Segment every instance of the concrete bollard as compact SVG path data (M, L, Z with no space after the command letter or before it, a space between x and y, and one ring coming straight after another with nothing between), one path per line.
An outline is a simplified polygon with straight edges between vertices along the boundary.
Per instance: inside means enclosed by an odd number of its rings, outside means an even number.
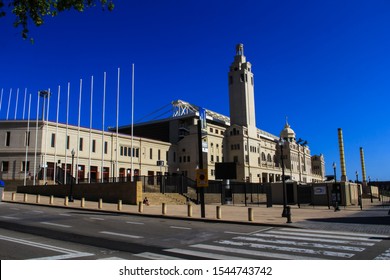
M83 196L81 199L81 205L80 203L81 208L84 208L85 206L85 199Z
M98 209L102 209L103 207L103 202L102 198L100 198L98 204Z
M24 202L27 202L28 200L28 195L26 192L24 195Z
M68 202L69 202L68 196L65 196L64 201L64 206L68 206Z
M40 196L38 193L36 196L36 203L39 204L40 202Z
M221 215L222 217L221 212L221 206L216 206L216 217L217 219L221 219Z
M122 200L118 200L118 203L117 210L120 211L122 210Z
M138 202L138 212L141 213L143 212L143 202L139 201L141 202Z
M53 205L54 201L54 196L52 195L51 194L49 204L52 205Z
M162 214L165 215L166 215L167 211L167 205L164 203L162 203Z
M13 192L12 195L12 201L15 201L16 195L17 194Z
M191 204L187 204L187 213L188 217L192 217L193 210L192 209L192 205Z
M254 219L254 217L253 208L248 208L248 221L253 221Z

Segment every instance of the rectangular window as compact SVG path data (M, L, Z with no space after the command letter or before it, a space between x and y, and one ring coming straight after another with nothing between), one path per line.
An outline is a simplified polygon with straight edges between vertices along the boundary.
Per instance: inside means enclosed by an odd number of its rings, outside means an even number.
M80 138L79 141L79 151L83 151L83 138Z
M104 143L104 153L107 154L108 152L108 143L106 140Z
M214 162L214 157L215 156L211 155L211 162Z
M27 166L25 161L22 161L22 167L21 171L25 172L28 171L29 171L29 167L30 163L31 162L27 161Z
M92 152L95 153L96 151L96 140L92 140Z
M9 170L9 163L8 161L4 161L2 162L1 171L6 172L10 171Z
M66 148L69 149L70 143L70 136L67 136L66 144Z
M124 156L127 156L127 147L124 147Z
M120 148L120 155L123 156L124 154L124 148L122 145Z
M150 148L150 159L153 159L153 155L152 148Z
M52 132L51 139L51 147L54 148L55 146L55 141L56 135L53 133Z
M139 148L137 148L136 151L136 157L139 158Z
M30 132L26 132L25 135L25 146L30 146Z
M10 142L11 132L7 131L6 133L5 146L8 146L6 147L10 146Z
M161 150L159 148L158 153L158 160L161 160Z

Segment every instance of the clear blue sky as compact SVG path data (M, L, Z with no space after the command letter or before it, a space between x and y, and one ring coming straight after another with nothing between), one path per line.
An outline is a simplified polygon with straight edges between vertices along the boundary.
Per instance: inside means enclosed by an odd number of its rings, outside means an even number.
M340 173L337 128L343 128L347 174L348 178L354 180L356 169L361 174L359 148L364 147L367 175L373 180L390 180L389 167L390 152L389 147L390 131L388 106L390 89L390 1L336 1L216 0L212 1L198 0L164 0L122 1L116 0L114 12L102 12L98 6L83 13L66 12L55 18L48 18L42 27L30 27L30 34L35 40L34 44L21 39L20 31L12 26L12 14L0 19L0 73L0 88L4 89L3 101L0 118L4 120L7 109L9 89L13 89L10 118L14 118L16 89L20 88L17 118L21 117L24 89L33 95L32 110L35 118L37 89L49 88L56 93L60 84L61 91L60 121L65 122L66 91L67 83L71 82L71 123L77 125L79 82L83 78L82 126L89 127L89 104L90 78L94 75L94 127L101 129L103 72L107 72L106 126L115 126L117 68L121 68L120 103L120 125L129 124L131 119L131 64L135 63L135 121L178 98L229 116L227 74L235 53L235 44L244 43L246 57L252 64L255 77L255 94L257 127L279 136L287 115L291 126L299 137L308 141L312 154L324 154L327 174L333 174L332 163L336 161L338 177ZM54 93L50 106L50 119L55 121L56 97Z

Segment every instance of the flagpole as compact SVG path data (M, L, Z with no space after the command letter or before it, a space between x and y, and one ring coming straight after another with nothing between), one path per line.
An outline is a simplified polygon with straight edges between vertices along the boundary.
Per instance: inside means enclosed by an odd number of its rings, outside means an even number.
M7 111L6 120L8 120L10 107L10 103L12 94L12 89L11 87L9 95L8 106Z
M34 163L34 187L36 184L36 178L37 160L37 155L38 137L38 126L39 114L39 110L40 94L38 90L37 106L36 117L36 129L35 142L35 146Z
M57 162L57 149L58 135L58 131L59 113L60 95L60 86L58 86L57 106L56 121L56 132L54 142L55 140L54 147L55 145L54 163L54 172L53 177L54 184L56 184Z
M26 138L25 141L26 141L26 145L25 162L24 168L25 173L24 180L24 186L26 186L27 175L28 159L28 150L30 139L30 117L31 99L31 93L29 96L28 119L27 126Z
M19 88L17 88L16 98L15 109L14 115L14 119L15 121L17 116L18 102L19 92Z
M115 172L114 177L119 177L118 174L119 157L118 156L119 151L118 134L119 116L119 100L120 88L119 90L120 84L120 68L118 68L118 72L117 89L117 105L116 128L116 159Z
M80 144L80 129L81 111L81 106L82 88L82 79L80 79L80 83L79 100L78 118L78 137L76 151L77 151L76 168L76 184L78 184L79 176L78 177L79 173L78 171L79 169L79 162Z
M23 109L23 121L25 118L25 108L26 102L27 88L25 88L24 98Z
M89 171L88 182L91 183L91 162L92 144L92 139L91 135L92 129L92 124L93 100L93 76L91 76L91 84L90 101L90 124L89 137L90 141L89 150Z
M44 121L44 123L46 126L45 146L44 161L44 183L46 186L47 180L47 172L48 168L47 159L47 153L48 133L49 135L48 131L49 121L48 123L50 104L50 98L51 92L49 87L48 92L48 100L46 116L46 124Z
M65 165L64 174L65 172L64 181L65 186L67 182L67 152L69 143L68 142L68 129L69 111L69 107L70 89L70 82L68 82L67 100L67 105L66 122L66 131L65 148Z
M102 155L101 172L101 182L104 182L104 177L103 179L104 173L104 131L105 123L104 125L105 117L105 107L106 89L106 72L104 72L104 81L103 98L103 104L102 121Z
M133 150L133 135L134 117L134 62L132 65L132 98L131 115L131 150ZM131 157L131 182L133 182L134 173L133 166L133 157Z

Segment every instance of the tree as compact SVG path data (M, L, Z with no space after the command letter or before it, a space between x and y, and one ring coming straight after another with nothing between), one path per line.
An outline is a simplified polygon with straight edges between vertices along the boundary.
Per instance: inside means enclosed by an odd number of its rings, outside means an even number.
M29 32L28 27L31 22L38 26L42 25L44 22L44 17L49 16L53 17L64 11L74 9L81 12L88 8L95 6L99 1L103 9L112 11L114 7L113 0L10 0L6 7L4 0L0 0L0 17L6 16L6 10L12 12L16 17L14 24L15 28L21 26L22 30L21 34L24 39L28 38L28 34Z

